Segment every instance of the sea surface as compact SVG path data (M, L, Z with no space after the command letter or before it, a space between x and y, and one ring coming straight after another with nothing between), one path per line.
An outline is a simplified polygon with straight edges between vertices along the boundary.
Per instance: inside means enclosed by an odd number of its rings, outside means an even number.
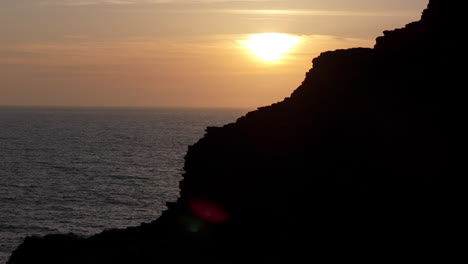
M0 263L5 263L12 252L26 236L73 232L80 235L91 235L109 228L124 228L155 220L165 208L166 201L176 201L179 191L178 186L183 170L184 157L189 146L197 142L204 134L206 126L220 126L234 121L246 113L249 109L179 109L173 108L135 109L87 108L38 108L0 107Z

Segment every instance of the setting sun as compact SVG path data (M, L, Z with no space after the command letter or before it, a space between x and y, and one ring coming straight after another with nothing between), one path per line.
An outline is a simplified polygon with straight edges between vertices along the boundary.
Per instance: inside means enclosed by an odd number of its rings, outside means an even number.
M285 53L289 52L299 40L299 38L295 36L286 34L278 33L263 33L259 34L254 34L248 39L243 41L243 43L247 49L249 49L251 52L262 60L272 62L281 59Z

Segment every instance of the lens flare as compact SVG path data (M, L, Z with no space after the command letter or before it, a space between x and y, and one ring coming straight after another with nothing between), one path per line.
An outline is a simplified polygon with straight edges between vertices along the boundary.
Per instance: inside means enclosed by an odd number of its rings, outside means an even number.
M191 209L193 214L201 219L210 223L222 223L228 221L228 214L226 210L218 204L212 201L203 199L192 199L189 203Z

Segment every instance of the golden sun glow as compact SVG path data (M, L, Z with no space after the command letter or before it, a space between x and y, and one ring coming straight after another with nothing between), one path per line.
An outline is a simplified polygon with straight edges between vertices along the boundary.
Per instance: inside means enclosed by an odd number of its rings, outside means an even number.
M272 62L276 61L284 57L282 56L287 53L298 43L299 39L298 37L291 35L279 33L262 33L260 34L255 34L251 35L248 39L242 41L244 46L252 53L256 56L265 61Z

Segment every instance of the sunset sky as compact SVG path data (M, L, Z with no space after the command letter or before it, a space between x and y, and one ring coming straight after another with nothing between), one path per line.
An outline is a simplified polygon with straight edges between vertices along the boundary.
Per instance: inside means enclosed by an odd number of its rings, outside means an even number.
M400 27L419 18L429 0L0 0L0 105L151 107L244 107L253 108L277 102L288 96L303 80L305 72L312 68L311 60L323 51L354 47L373 47L376 38L385 30ZM286 35L260 33L281 33Z

